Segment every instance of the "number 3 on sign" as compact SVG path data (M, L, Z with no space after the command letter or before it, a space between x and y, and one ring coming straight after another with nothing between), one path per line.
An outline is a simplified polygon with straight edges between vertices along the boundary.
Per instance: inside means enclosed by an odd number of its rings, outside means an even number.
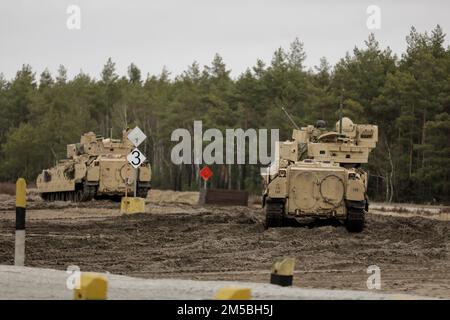
M128 162L135 168L138 168L146 159L146 158L142 152L140 152L140 150L136 148L129 153L127 157Z
M133 151L132 154L132 160L131 162L134 166L138 166L140 163L141 162L140 155L139 151Z

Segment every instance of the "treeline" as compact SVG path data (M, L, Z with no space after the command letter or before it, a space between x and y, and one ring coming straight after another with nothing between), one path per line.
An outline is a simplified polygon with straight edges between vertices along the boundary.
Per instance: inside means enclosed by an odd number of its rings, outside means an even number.
M150 137L141 148L147 155L153 167L153 187L180 190L195 190L202 186L198 174L200 166L171 164L170 153L175 142L170 141L171 132L178 127L192 130L194 120L202 120L204 130L208 128L280 128L281 139L290 138L292 127L281 110L282 105L290 112L299 125L313 124L317 119L325 119L331 128L337 120L340 95L343 97L344 113L357 123L370 123L379 125L379 143L367 167L370 173L370 196L377 200L423 202L450 202L450 49L444 47L445 35L438 25L431 33L419 33L413 27L406 38L407 50L399 58L388 48L381 48L374 36L370 35L364 48L355 48L333 67L323 58L315 69L306 69L304 63L306 55L301 42L297 38L287 50L280 48L274 52L272 60L267 64L260 60L235 79L230 78L230 71L220 56L216 55L210 65L201 67L195 62L181 74L173 78L165 68L159 75L148 75L144 78L136 64L129 65L127 76L117 76L114 62L108 59L98 80L82 72L73 79L68 79L65 67L61 65L55 77L46 70L38 77L29 65L24 65L10 81L0 77L0 181L13 181L20 175L32 181L42 169L50 166L65 155L66 144L78 141L81 133L91 131L107 136L120 137L122 128L137 125ZM213 165L214 176L209 184L214 187L246 189L253 192L260 192L259 166L254 165Z

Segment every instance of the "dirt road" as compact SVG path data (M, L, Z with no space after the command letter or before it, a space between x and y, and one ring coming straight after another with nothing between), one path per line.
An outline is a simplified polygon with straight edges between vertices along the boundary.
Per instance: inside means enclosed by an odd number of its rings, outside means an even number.
M148 202L145 214L123 216L119 215L119 204L105 201L95 201L79 205L60 202L47 204L35 199L29 205L27 220L27 265L65 270L70 265L78 265L82 270L114 273L149 278L173 278L215 280L234 280L268 282L271 264L277 257L293 256L296 260L295 286L310 288L366 290L367 266L376 265L381 268L382 291L389 292L409 293L427 296L450 298L450 222L416 217L400 217L387 215L369 214L365 230L359 234L350 234L341 226L326 225L312 228L304 227L290 227L265 230L263 224L263 210L256 207L201 207L191 204ZM0 264L12 264L14 249L14 213L7 199L0 199Z

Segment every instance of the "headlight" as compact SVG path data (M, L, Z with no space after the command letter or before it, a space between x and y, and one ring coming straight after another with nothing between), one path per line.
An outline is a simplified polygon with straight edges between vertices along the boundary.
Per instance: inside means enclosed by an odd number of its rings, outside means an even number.
M280 172L278 173L280 177L286 177L286 169L282 169L278 171Z

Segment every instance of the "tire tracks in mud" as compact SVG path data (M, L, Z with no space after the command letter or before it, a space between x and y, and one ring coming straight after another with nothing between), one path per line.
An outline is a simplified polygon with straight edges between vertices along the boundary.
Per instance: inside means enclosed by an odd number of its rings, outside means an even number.
M408 292L450 298L450 280L446 271L450 269L449 253L450 243L450 223L417 217L409 218L368 214L366 230L359 234L349 234L342 226L326 225L312 228L302 227L290 227L265 230L263 225L264 217L262 209L249 207L202 207L180 204L147 204L146 214L118 216L118 204L98 201L85 206L68 205L65 209L57 208L35 209L41 215L27 221L27 264L31 266L65 269L69 265L78 265L83 270L97 271L153 278L173 277L178 278L268 281L271 263L278 257L291 256L296 259L296 274L294 284L306 287L310 286L324 288L355 289L363 290L368 276L366 269L369 265L376 264L382 269L383 289L389 292ZM13 219L0 219L0 264L11 264L14 250Z

